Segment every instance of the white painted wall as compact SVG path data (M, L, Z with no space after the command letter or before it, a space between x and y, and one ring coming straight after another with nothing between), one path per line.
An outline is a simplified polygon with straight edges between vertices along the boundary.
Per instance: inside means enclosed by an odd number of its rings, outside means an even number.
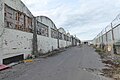
M32 44L33 34L31 33L25 32L18 30L6 28L4 26L4 4L3 7L0 11L0 16L1 14L0 19L0 64L2 64L2 59L3 59L14 56L22 54L24 54L24 58L25 58L30 54L32 53ZM37 36L38 46L38 50L42 50L43 53L45 53L49 51L51 51L58 48L58 44L57 39L51 38L51 28L56 28L53 22L48 18L43 17L42 19L41 17L41 22L48 26L49 28L49 37L47 37L39 35ZM9 6L16 10L18 10L26 14L27 16L32 17L33 17L33 16L26 6L19 0L0 0L0 5L2 2L7 4ZM59 40L59 44L60 48L65 47L71 45L72 42L67 41L63 40Z
M53 49L58 49L58 42L57 41L59 40L52 38L50 39L51 45L50 47L54 46L53 47Z
M67 43L66 46L68 46L68 47L72 45L72 42L68 41L65 43Z
M3 0L0 0L0 16L1 14L0 19L0 63L2 63L2 52L3 54L2 45L3 39L3 35L2 35L4 31L4 20L3 22L4 16L3 18L4 14L3 12L4 10Z
M59 40L59 47L61 48L66 47L66 41L64 40Z
M47 37L39 35L37 36L38 40L37 38L38 42L38 51L42 50L42 53L45 53L49 51L52 51L53 48L53 50L58 48L58 44L57 39L51 38L51 28L56 29L57 29L54 24L51 20L52 19L47 18L49 17L41 16L39 16L35 18L37 19L37 20L42 23L46 25L47 27L48 25L48 30L49 36Z
M0 0L0 5L2 2L2 5L0 7L0 16L1 14L0 19L0 64L2 64L2 59L18 55L23 54L24 54L24 58L29 54L31 54L32 48L32 37L33 37L32 33L29 33L21 31L11 29L5 28L4 23L4 3L16 10L18 10L26 14L27 16L32 17L33 17L33 16L26 6L19 0Z
M2 59L14 56L21 54L24 54L24 58L26 58L28 54L31 54L32 52L32 40L33 36L32 33L29 33L17 30L9 29L5 28L5 31L3 37L4 35L3 39L3 43L1 44L3 44L2 49L3 50L2 55Z
M47 37L39 35L37 36L38 44L38 51L42 50L42 53L45 53L49 51L52 51L52 47L53 49L57 49L57 39Z

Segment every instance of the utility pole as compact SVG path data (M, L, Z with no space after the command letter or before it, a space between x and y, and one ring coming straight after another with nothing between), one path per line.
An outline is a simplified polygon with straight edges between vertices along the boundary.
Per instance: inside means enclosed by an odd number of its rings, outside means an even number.
M36 26L37 22L36 21L36 17L34 17L34 24L33 37L33 55L35 55L35 57L38 57L38 52L37 39L37 31Z

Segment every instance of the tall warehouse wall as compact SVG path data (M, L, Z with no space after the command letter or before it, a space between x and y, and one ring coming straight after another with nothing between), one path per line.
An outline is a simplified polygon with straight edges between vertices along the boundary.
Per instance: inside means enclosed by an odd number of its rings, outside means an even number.
M45 52L51 51L55 49L58 49L58 45L57 40L58 42L57 38L58 34L57 36L57 29L55 25L52 20L47 17L43 16L39 16L37 17L36 17L38 22L37 23L37 28L38 34L37 32L38 36L37 38L38 42L38 51L42 52L43 53L47 53ZM38 33L41 32L43 33Z
M0 63L2 63L2 55L3 51L2 48L3 38L4 26L4 22L3 19L4 21L4 17L3 14L4 16L3 10L4 12L4 5L3 7L4 3L3 5L3 0L0 0L0 16L1 14L0 19Z
M1 59L0 61L1 63L5 62L5 64L12 62L13 61L5 61L3 60L11 57L16 56L23 54L23 58L27 57L28 54L31 54L32 48L32 24L33 26L32 21L33 15L31 13L23 3L19 0L15 1L17 0L2 0L3 3L2 8L3 6L2 11L0 11L1 16L0 21L1 19L0 24L2 25L0 31L1 34L0 39L1 40L0 43L0 53L1 51L0 55Z
M58 29L59 33L59 47L62 48L67 46L67 40L66 42L67 38L66 35L66 31L62 28L60 28Z
M62 28L57 29L57 28L51 19L45 16L40 16L34 17L27 7L24 4L21 0L0 0L0 37L0 64L7 64L25 59L26 58L30 55L33 54L33 41L35 38L33 37L37 36L36 39L37 44L38 52L43 53L47 53L48 51L52 51L52 50L65 47L73 45L72 44L72 42L74 42L74 46L76 42L77 44L77 39L69 34L66 34L66 31ZM34 36L34 33L38 33L36 34ZM72 39L73 37L74 39ZM71 40L75 40L73 41Z

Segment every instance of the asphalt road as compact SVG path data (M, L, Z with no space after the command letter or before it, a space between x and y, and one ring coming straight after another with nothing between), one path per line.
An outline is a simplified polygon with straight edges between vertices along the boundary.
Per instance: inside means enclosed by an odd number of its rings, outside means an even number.
M1 72L0 73L0 80L112 80L99 75L100 72L99 72L104 66L104 64L100 61L100 57L99 56L96 52L95 53L93 48L86 45L83 45L83 47L75 47L69 48L65 51L61 53L58 55L51 57L43 59L42 58L38 59L37 59L32 63L18 64L20 65L15 66L11 69Z

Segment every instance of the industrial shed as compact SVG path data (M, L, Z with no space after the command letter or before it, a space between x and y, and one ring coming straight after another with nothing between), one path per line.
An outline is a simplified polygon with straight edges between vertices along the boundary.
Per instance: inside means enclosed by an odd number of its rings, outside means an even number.
M1 6L0 7L0 44L0 64L8 64L10 63L19 61L25 59L30 55L33 54L35 55L39 53L46 53L53 50L65 47L71 46L72 44L72 38L70 37L70 33L67 33L66 35L66 31L62 28L57 29L57 28L53 21L49 18L45 16L40 16L34 17L27 7L24 4L21 0L1 0L0 3ZM35 48L37 49L36 52L36 54L34 54L34 50ZM35 40L36 37L36 43L32 42ZM35 45L36 47L33 46Z
M32 37L33 25L33 16L32 14L24 4L19 0L15 1L17 0L1 0L2 2L1 1L2 6L1 4L0 16L1 14L0 19L0 48L0 63L8 64L12 62L21 60L27 57L28 54L31 54L32 48L32 41L33 35Z
M66 43L67 38L66 31L62 28L60 28L58 29L59 33L59 47L61 48L66 47L66 45L67 41Z
M65 35L67 35L67 39L66 46L71 46L72 45L72 41L71 38L72 40L70 33L69 32Z
M51 19L45 16L38 16L37 18L36 16L37 24L37 31L38 37L37 35L38 46L38 50L42 52L43 53L47 53L45 52L51 51L55 49L58 49L58 45L57 40L58 36L57 29L55 25Z
M76 37L77 36L71 36L72 40L72 46L76 46L78 44L76 43L80 43L79 42Z

